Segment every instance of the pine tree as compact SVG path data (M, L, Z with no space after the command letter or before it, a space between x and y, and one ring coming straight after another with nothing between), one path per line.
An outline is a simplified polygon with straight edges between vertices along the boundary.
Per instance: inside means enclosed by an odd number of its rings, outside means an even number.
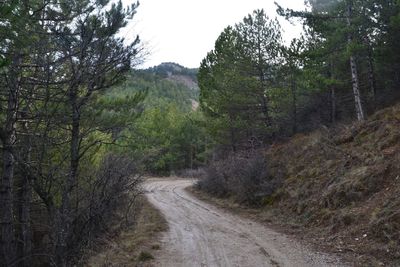
M268 89L274 86L276 83L275 79L278 66L281 62L280 53L282 40L280 26L277 20L272 20L265 14L264 10L256 10L251 14L244 18L242 22L237 24L236 27L239 37L239 42L242 47L244 54L243 56L249 60L244 64L248 64L250 66L246 66L249 71L248 75L257 77L258 85L252 93L259 99L262 109L266 126L271 126L272 122L271 120L269 104Z

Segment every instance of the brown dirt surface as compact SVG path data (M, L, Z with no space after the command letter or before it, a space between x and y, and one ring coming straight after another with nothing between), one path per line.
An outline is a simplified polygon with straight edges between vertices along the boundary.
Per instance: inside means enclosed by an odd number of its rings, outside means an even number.
M165 233L162 239L161 248L155 256L154 266L178 267L183 266L262 266L346 266L339 259L333 256L314 251L308 246L253 220L227 212L194 197L184 189L192 185L194 181L186 179L153 179L147 181L145 187L149 201L163 213L169 224L169 231Z
M308 135L297 135L286 143L276 144L266 151L266 157L271 175L283 177L284 182L277 192L265 200L266 204L262 209L272 215L275 220L296 225L304 232L324 245L339 253L351 252L355 255L354 266L400 266L400 104L377 112L364 122L332 129L325 128Z

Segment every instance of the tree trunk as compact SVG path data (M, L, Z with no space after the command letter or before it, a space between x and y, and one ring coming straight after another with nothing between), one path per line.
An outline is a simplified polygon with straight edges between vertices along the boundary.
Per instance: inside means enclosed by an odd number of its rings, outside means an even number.
M259 77L260 83L260 89L261 99L262 111L264 115L265 123L266 126L269 127L271 126L271 121L269 113L268 100L265 90L266 85L265 84L265 76L261 66L258 66Z
M291 84L292 102L292 117L293 123L292 128L293 134L296 134L297 132L297 97L296 93L297 89L297 86L294 75L292 72L291 79Z
M331 88L331 123L334 124L336 123L336 95L335 88L333 85Z
M14 167L15 161L12 152L12 147L15 140L15 133L12 133L5 137L3 145L3 168L2 179L0 185L0 207L1 241L1 256L0 260L2 260L5 266L11 265L11 264L15 259L15 232L13 218L13 204L12 187L14 175ZM13 123L9 123L8 127L13 127Z
M357 65L355 56L352 53L350 57L350 62L352 81L353 92L355 100L355 108L358 120L361 121L365 119L364 111L363 110L360 91L359 86L359 82L357 69ZM348 37L348 41L349 47L352 43L353 38L352 36L351 29L352 25L351 20L353 12L352 7L352 0L348 0L347 3L348 14L347 19L347 23L349 32Z
M234 125L234 120L231 115L230 118L230 125L229 129L230 133L230 137L232 152L235 153L236 153L237 148L236 147L236 139Z
M1 229L0 242L0 258L4 263L5 267L9 265L16 259L16 249L15 230L13 218L13 193L12 188L14 176L15 161L13 153L13 149L16 141L16 125L18 105L19 85L18 71L16 68L19 66L21 59L17 53L13 60L13 64L10 68L10 72L8 84L8 90L7 102L6 119L3 131L3 151L2 156L3 164L2 175L0 185L0 225Z
M77 179L79 164L80 129L80 112L77 98L77 94L73 88L70 96L70 100L72 117L71 130L70 157L70 168L68 176L63 189L62 197L62 201L59 218L59 226L57 230L57 242L56 253L59 266L67 266L67 260L68 240L71 233L72 214L71 213L71 195Z
M262 111L264 115L265 121L265 125L268 127L272 126L271 125L271 120L269 115L268 100L266 95L264 93L262 96Z
M19 178L17 195L18 197L17 205L18 225L18 237L17 256L20 261L18 266L25 267L31 266L32 234L31 230L30 217L30 212L32 196L32 187L31 183L32 179L26 172L22 172ZM32 150L31 138L29 132L28 122L25 122L22 127L26 135L23 142L22 159L24 162L29 164L31 160L31 148ZM23 115L23 118L27 119L26 116Z
M358 75L357 70L357 66L356 61L354 56L351 56L350 59L351 72L352 76L352 80L353 92L355 100L355 106L357 117L358 120L361 121L365 119L364 111L363 110L360 92L359 87Z
M373 60L372 52L370 47L369 46L368 59L368 76L369 84L371 92L373 99L373 103L374 109L376 108L377 96L376 82L375 75Z
M190 144L190 168L192 171L193 167L193 163L194 151L193 146L194 145Z
M25 267L31 266L31 254L32 244L31 239L32 237L30 221L30 208L32 197L32 188L30 182L29 177L22 174L17 194L18 198L18 221L19 225L18 234L18 239L17 254L20 261L18 266Z
M331 118L331 123L334 124L336 123L337 104L336 97L336 90L335 85L331 85L330 90L330 100L331 108L330 112ZM329 78L333 80L335 79L334 72L334 65L332 62L328 65L330 66Z

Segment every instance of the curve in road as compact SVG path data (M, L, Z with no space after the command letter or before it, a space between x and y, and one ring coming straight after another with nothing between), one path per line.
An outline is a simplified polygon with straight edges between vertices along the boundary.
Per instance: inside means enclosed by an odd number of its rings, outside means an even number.
M163 213L169 224L169 231L164 234L162 241L162 248L156 258L155 265L169 267L224 266L253 267L271 266L275 267L280 266L300 267L307 266L315 267L328 266L344 266L337 258L322 253L314 252L285 235L258 223L229 213L197 199L183 189L193 184L193 180L183 179L150 179L145 183L146 194L150 202Z

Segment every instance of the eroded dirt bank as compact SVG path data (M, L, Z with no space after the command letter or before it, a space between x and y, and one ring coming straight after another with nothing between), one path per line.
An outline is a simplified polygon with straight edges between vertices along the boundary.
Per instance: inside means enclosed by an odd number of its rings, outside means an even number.
M169 224L169 231L164 234L162 241L162 248L156 256L155 266L258 266L341 266L345 266L337 258L316 252L284 235L276 232L258 223L228 213L195 198L187 193L184 188L192 185L193 181L180 179L149 179L145 185L149 201L164 214Z

